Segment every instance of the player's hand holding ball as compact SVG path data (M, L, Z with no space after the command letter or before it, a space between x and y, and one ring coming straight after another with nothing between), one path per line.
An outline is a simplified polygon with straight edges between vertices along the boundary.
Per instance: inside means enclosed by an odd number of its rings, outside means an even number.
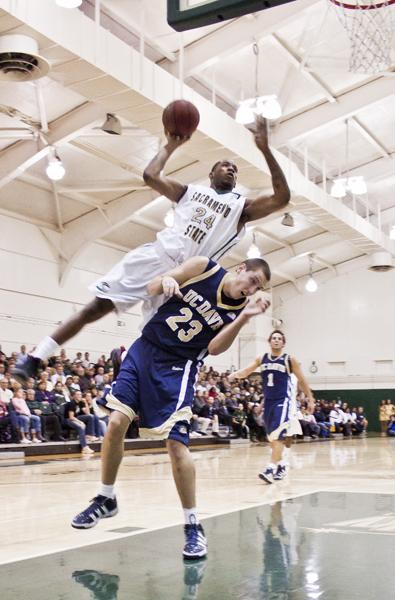
M196 129L199 123L200 117L198 110L192 103L186 100L175 100L168 105L164 110L162 116L162 120L168 144L172 149L176 148L189 140L192 134Z

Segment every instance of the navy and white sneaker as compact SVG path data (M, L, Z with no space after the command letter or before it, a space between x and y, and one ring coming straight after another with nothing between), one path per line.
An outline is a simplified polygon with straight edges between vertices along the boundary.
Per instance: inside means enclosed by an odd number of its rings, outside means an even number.
M26 384L29 378L33 378L36 379L43 364L40 358L38 358L30 355L29 354L24 362L17 363L12 371L12 375L17 381L23 385Z
M80 571L75 571L71 574L74 580L86 588L92 593L92 597L96 600L117 600L118 596L119 581L120 579L118 575L108 574L93 570L82 570Z
M85 529L94 527L100 519L115 516L118 512L117 502L115 496L113 499L102 495L98 495L92 499L91 504L83 511L74 517L71 526L78 529Z
M276 471L273 476L273 479L277 481L279 480L283 480L286 477L287 473L288 470L286 465L282 465L280 463L277 467Z
M207 562L206 557L202 557L204 558L193 560L194 561L189 560L184 562L184 592L181 600L197 600L199 593L199 586L203 579L204 573L207 566Z
M207 555L207 540L204 533L203 527L199 524L187 524L184 526L185 540L186 540L183 551L183 556L185 560L189 560L200 559Z
M274 472L272 468L271 467L267 467L266 469L258 474L259 478L269 484L272 484L274 480Z

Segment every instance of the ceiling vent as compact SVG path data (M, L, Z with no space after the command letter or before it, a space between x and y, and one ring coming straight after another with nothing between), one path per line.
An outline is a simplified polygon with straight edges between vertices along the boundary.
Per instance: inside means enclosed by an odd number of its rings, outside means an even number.
M23 82L38 79L46 75L49 71L50 65L46 59L39 55L38 44L34 39L24 35L5 35L0 37L0 81L6 81Z
M370 263L369 270L377 272L385 272L390 270L394 268L393 263L392 255L387 252L378 252L370 255Z

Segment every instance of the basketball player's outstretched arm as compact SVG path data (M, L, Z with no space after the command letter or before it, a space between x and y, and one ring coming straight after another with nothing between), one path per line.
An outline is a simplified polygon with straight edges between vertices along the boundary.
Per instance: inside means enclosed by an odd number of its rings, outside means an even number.
M311 390L305 377L304 376L299 364L295 358L290 357L292 371L295 375L297 377L299 385L302 390L308 399L308 408L309 412L313 413L314 409L315 401Z
M212 341L208 344L208 350L209 354L216 355L226 351L231 345L244 325L254 316L265 312L270 305L269 301L261 297L256 300L249 300L246 306L236 319L231 323L222 328Z
M252 221L266 216L274 212L285 208L290 199L290 191L284 174L280 166L269 148L267 126L266 120L261 117L257 117L255 124L252 129L256 145L263 155L269 168L272 177L273 195L269 196L260 196L255 199L247 199L245 205L242 217L243 222Z
M175 150L189 139L189 137L183 137L172 135L165 131L167 142L159 151L150 162L145 169L143 175L145 183L160 194L165 196L174 202L178 202L185 192L188 187L179 182L163 175L162 171L166 163Z
M166 298L175 295L183 297L178 287L192 278L202 274L205 270L209 260L207 257L197 256L186 260L185 262L164 274L164 275L155 277L147 286L147 291L150 296L164 294Z
M259 356L249 365L243 369L241 369L230 374L228 376L229 381L233 381L235 379L243 379L247 377L258 369L260 364L261 364L262 358L263 357Z

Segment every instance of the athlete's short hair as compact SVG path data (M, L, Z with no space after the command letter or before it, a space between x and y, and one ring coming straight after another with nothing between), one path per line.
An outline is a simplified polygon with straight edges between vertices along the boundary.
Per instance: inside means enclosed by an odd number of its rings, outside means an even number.
M232 163L235 167L236 168L236 172L238 172L238 168L236 164L231 160L225 159L224 159L217 161L212 167L210 173L213 173L217 166L221 164L221 163L228 162Z
M283 342L285 345L286 343L286 338L284 334L281 330L277 329L276 329L272 331L268 339L269 344L270 343L272 338L274 334L279 334L282 336Z
M268 264L264 259L260 258L253 258L251 259L247 259L242 263L246 265L246 271L251 271L262 270L268 283L271 279L271 272L270 268Z

